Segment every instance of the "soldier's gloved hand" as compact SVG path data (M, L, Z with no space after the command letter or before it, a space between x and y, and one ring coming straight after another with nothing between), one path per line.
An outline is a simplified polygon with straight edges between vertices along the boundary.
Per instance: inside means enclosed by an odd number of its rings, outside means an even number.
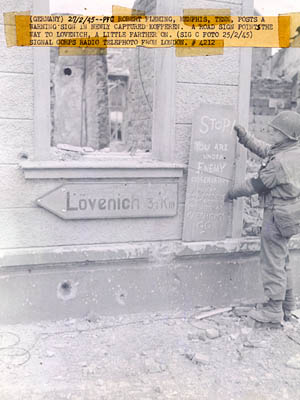
M238 138L240 142L247 136L247 133L244 127L238 124L234 126L234 130L236 131Z
M234 193L233 189L229 189L224 198L224 202L228 202L231 201L236 198Z

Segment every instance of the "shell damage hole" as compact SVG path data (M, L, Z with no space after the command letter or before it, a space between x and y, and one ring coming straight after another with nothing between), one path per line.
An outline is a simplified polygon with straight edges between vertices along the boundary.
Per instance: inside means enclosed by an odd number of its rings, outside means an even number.
M72 281L67 280L62 282L58 285L57 294L58 298L59 298L63 300L69 300L75 298L77 293L77 285L72 282Z
M126 301L128 295L126 291L118 291L116 294L116 299L119 304L123 306L125 305Z
M22 160L28 160L29 159L29 155L25 152L21 152L19 155L19 158Z
M71 76L72 74L72 69L68 67L66 68L64 68L64 74L67 76Z
M63 290L65 294L69 294L71 291L71 286L70 282L63 282L61 285L62 292Z

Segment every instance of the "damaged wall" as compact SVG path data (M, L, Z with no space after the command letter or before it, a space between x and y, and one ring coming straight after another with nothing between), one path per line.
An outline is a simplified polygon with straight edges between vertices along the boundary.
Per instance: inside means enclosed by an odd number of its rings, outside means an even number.
M151 152L152 146L152 123L154 79L154 57L155 49L140 47L138 48L130 50L131 56L129 66L128 104L125 122L125 127L126 139L129 147ZM152 15L156 14L156 0L137 0L132 7L137 10L143 11L147 14Z
M129 160L131 167L119 167L120 159L109 159L109 165L102 160L79 159L70 166L59 160L46 161L62 173L55 178L50 176L51 168L46 171L44 177L26 179L20 161L25 159L34 160L33 95L33 53L31 48L7 48L2 40L0 50L1 54L0 77L2 90L0 108L0 134L5 146L1 146L0 176L5 189L0 196L0 265L0 320L14 322L82 316L92 311L103 314L190 308L196 305L225 305L242 300L259 299L260 293L257 257L259 249L258 240L242 239L237 245L234 239L209 243L205 242L186 244L181 241L185 205L187 168L162 165L154 161ZM202 103L233 105L237 112L246 95L240 88L248 73L242 66L243 54L239 48L224 49L224 55L211 57L191 57L175 58L170 68L174 81L172 85L174 105L169 112L175 117L171 132L175 141L170 161L188 164L193 112ZM52 190L75 181L79 183L122 183L178 183L178 212L174 217L151 217L79 220L64 220L37 205L36 200ZM132 135L140 135L138 140L145 140L146 149L151 147L145 130L150 119L139 77L136 63L130 89L144 105L138 109L131 108L137 123L132 128ZM249 5L248 1L231 0L223 3L218 1L177 1L178 13L184 8L208 7L225 8L230 4L232 14L239 15L244 12L243 6ZM31 2L10 0L3 7L4 11L31 9ZM152 82L149 60L143 54L141 67L149 81L149 92ZM98 127L93 126L90 138L97 141ZM153 2L139 2L135 6L143 9L146 3L153 7ZM153 102L169 100L165 93ZM100 169L103 175L96 177L91 174ZM297 255L299 245L296 244L291 256ZM83 171L79 178L77 172L81 167ZM66 169L70 175L63 178ZM184 178L180 177L184 168ZM37 174L40 168L33 169Z
M57 318L80 317L90 315L114 315L129 313L163 310L190 310L196 305L212 305L219 306L238 303L243 300L262 298L262 292L260 286L251 284L260 280L257 258L257 253L247 253L253 246L257 250L257 244L242 247L237 240L228 245L209 243L195 248L183 245L179 242L147 243L132 245L106 246L78 246L71 249L63 247L54 256L48 252L47 274L45 271L46 265L40 265L38 257L43 251L36 248L36 260L35 264L11 276L8 268L2 269L2 278L0 282L0 291L5 298L10 298L10 293L18 290L18 295L9 302L2 303L0 310L0 320L6 323L17 322L21 311L23 321L29 322L33 320L53 319L53 309ZM5 262L16 267L22 261L17 254L7 254ZM65 265L63 261L77 254L81 262ZM44 302L45 292L50 294ZM237 259L236 252L242 252ZM244 287L241 295L240 286Z
M151 151L152 147L152 122L153 100L154 59L154 49L150 49L139 47L139 48L131 50L130 73L128 92L128 104L125 122L125 132L128 145L135 148L146 151Z
M51 48L51 85L52 145L65 144L84 147L85 146L91 147L97 150L107 147L110 141L109 126L108 103L107 66L106 56L101 55L85 56L58 56L58 48Z
M279 112L292 109L292 94L293 84L291 80L264 78L258 77L252 74L249 125L249 131L258 138L267 142L269 138L267 133L269 133L268 124ZM256 236L260 235L260 228L262 225L262 219L263 211L259 205L258 196L252 196L252 199L244 198L244 225L243 236ZM256 177L262 160L248 150L247 173L247 177Z
M253 53L249 122L249 131L258 138L267 142L269 138L269 134L268 123L280 112L286 110L293 110L299 112L300 108L299 73L299 66L296 61L299 57L299 49L282 49L272 57L266 49L254 48ZM244 225L243 236L256 236L260 234L260 228L262 224L262 215L263 211L259 206L257 196L253 196L252 199L244 199ZM247 174L248 177L255 177L261 165L261 159L248 151ZM259 59L265 62L258 63Z
M271 70L271 76L275 78L278 77L286 79L291 79L295 74L299 72L300 49L296 48L287 48L285 49L281 49L272 57Z
M26 268L20 268L30 254L20 256L22 252L7 252L6 256L1 258L1 262L11 266L1 268L0 290L1 296L0 316L2 323L15 323L45 320L107 315L119 315L127 313L138 313L176 310L189 311L196 306L214 306L219 307L260 301L264 299L259 268L259 240L254 238L247 242L240 240L231 240L227 244L211 242L186 245L180 242L144 243L127 245L95 246L77 246L72 248L62 247L54 254L48 249L47 258L43 249L36 249L34 263ZM300 256L299 241L292 240L291 247L290 262L295 271L296 286L300 288L300 273L296 267ZM39 255L44 259L45 264L41 263ZM78 261L72 263L71 259Z

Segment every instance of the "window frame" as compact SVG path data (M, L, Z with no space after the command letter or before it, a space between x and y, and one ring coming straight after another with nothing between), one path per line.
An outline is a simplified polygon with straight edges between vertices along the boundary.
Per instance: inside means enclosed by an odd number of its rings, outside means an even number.
M34 152L33 159L21 163L26 178L31 179L79 177L77 178L90 177L89 168L93 171L93 177L126 176L140 177L144 176L151 177L181 177L186 166L182 164L174 163L175 133L175 101L176 79L176 61L174 48L162 49L155 49L154 98L152 134L152 152L133 155L126 153L112 153L94 156L84 156L78 161L61 161L54 159L51 153L50 76L50 48L45 47L33 48L34 58ZM49 0L33 0L33 15L46 15L50 13ZM170 1L166 7L163 0L157 0L157 9L161 15L166 14L173 15L176 11L175 0ZM119 174L107 172L118 168Z

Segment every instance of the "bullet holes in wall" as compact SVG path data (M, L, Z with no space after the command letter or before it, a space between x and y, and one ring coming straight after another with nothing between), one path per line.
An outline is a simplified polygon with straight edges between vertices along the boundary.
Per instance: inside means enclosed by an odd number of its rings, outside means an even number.
M78 283L76 283L70 280L66 280L64 281L59 283L57 289L57 297L62 300L67 301L75 298L77 294L77 291Z
M115 296L116 300L119 305L124 306L126 305L126 301L128 296L128 294L126 290L119 289L116 293Z
M72 74L72 69L68 67L66 68L64 68L64 74L67 76L71 76Z
M19 153L18 157L23 161L27 160L29 159L29 155L25 152L20 152L22 153Z

